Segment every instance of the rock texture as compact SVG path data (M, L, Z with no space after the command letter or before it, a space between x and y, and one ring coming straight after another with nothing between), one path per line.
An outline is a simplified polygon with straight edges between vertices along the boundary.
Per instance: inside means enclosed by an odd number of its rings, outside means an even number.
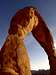
M25 8L24 8L18 11L12 18L11 22L10 23L10 27L8 33L8 35L4 44L2 48L1 47L0 56L0 75L31 75L30 65L28 55L26 49L24 45L24 41L23 43L24 38L28 35L28 33L32 31L33 27L35 27L36 26L38 22L38 18L36 16L35 12L36 12L35 8L31 7L27 7Z
M10 73L12 75L31 75L30 68L29 60L28 55L26 51L26 49L22 40L19 40L19 39L16 34L15 36L13 35L8 35L8 36L4 45L1 50L1 66L2 72Z
M32 33L35 38L40 44L44 49L48 56L50 68L50 74L52 75L56 75L56 64L55 66L56 62L56 55L55 51L54 46L53 38L45 22L42 17L41 17L39 13L36 14L38 14L37 18L38 16L38 25L34 30L33 28Z

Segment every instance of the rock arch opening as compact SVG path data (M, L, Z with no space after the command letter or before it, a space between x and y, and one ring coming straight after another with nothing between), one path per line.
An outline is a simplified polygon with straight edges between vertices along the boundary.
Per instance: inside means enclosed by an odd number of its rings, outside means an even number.
M30 60L31 69L34 70L45 69L46 70L50 69L48 57L45 51L44 50L36 40L32 35L30 32L30 34L26 39L25 37L24 43L25 41L25 45L27 49ZM31 38L31 39L30 40L30 38Z

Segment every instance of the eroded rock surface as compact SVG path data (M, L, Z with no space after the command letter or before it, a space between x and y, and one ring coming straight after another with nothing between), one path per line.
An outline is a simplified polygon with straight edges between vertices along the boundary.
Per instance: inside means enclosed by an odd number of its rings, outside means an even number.
M18 11L12 18L11 22L10 23L10 27L8 33L8 35L4 44L2 48L1 47L0 60L0 74L3 75L3 74L8 75L31 75L30 63L29 60L28 55L26 49L24 45L24 41L23 43L24 38L28 35L28 33L32 31L33 27L35 27L36 26L38 22L38 18L36 16L35 12L35 8L31 7L28 7L24 8Z
M6 72L11 73L13 75L31 75L30 68L29 60L27 52L25 47L23 41L18 39L17 35L13 36L15 35L9 35L7 38L5 43L1 51L1 65L2 63L1 68L3 72Z

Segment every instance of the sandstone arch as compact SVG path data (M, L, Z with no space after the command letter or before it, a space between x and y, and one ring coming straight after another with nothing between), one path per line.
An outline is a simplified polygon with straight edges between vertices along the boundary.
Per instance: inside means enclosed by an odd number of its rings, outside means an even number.
M49 30L44 21L38 12L36 8L29 6L31 7L26 7L22 9L21 9L13 16L11 21L10 23L10 27L8 33L8 35L4 44L2 48L1 47L0 58L0 71L3 71L1 72L2 74L0 75L3 75L3 73L6 75L10 74L11 75L31 75L30 66L29 59L27 54L26 49L24 45L23 39L27 36L29 32L32 32L33 35L40 44L44 49L46 52L47 53L50 65L50 70L52 75L55 75L56 73L56 65L55 67L56 61L56 57L53 55L55 54L54 51L53 39L51 35ZM53 62L54 60L55 62L55 63Z

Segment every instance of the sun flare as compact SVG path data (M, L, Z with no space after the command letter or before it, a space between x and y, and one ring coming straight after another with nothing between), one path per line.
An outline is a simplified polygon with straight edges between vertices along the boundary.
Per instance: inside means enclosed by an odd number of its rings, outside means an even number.
M54 44L55 50L56 48L56 41Z

